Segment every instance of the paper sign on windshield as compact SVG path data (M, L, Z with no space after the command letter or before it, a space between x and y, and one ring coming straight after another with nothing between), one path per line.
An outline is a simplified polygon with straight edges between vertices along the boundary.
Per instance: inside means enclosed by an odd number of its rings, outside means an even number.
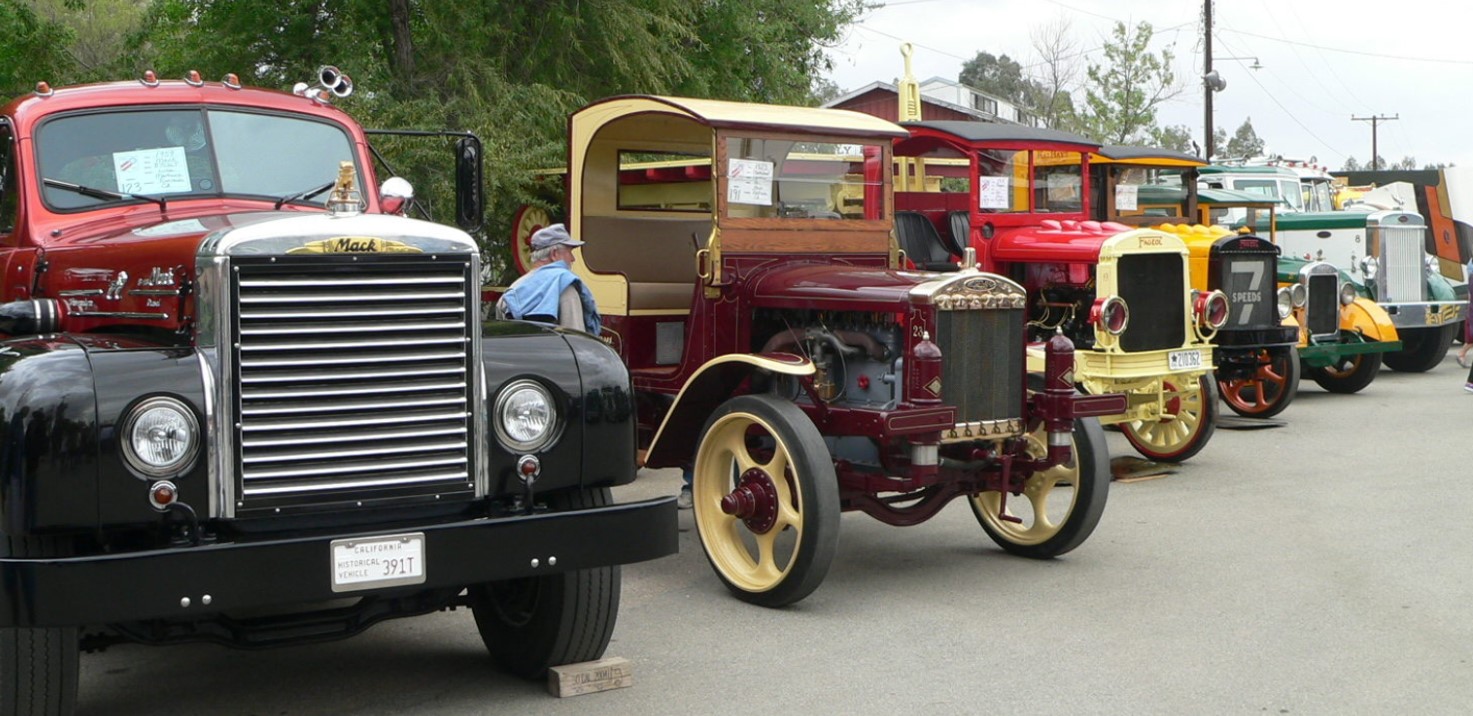
M979 209L999 209L1006 210L1011 208L1010 195L1010 178L1006 176L983 176L978 179L979 187Z
M728 163L728 202L766 206L772 205L772 185L774 166L772 162L756 160L730 159Z
M1116 211L1133 211L1138 209L1138 186L1131 184L1121 184L1116 186Z
M132 194L155 194L189 192L191 187L184 147L167 147L113 153L113 158L117 187L120 192Z

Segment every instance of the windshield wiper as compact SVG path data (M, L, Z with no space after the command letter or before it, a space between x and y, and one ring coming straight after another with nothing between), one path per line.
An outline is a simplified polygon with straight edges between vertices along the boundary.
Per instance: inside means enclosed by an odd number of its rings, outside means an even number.
M43 185L53 187L93 198L120 200L135 199L147 201L157 204L162 212L166 211L166 197L124 193L65 182L49 178L43 178Z
M337 181L330 181L323 185L279 198L274 205L274 210L278 210L284 205L290 202L306 200L310 199L334 187Z

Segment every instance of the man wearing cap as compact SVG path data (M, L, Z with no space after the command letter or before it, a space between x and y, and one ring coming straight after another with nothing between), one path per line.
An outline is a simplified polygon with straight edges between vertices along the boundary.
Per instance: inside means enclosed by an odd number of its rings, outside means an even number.
M571 237L562 223L548 226L534 233L530 240L533 269L512 283L497 304L496 316L500 319L518 319L550 323L599 335L601 328L601 321L591 294L579 277L570 270L575 258L571 248L585 244Z

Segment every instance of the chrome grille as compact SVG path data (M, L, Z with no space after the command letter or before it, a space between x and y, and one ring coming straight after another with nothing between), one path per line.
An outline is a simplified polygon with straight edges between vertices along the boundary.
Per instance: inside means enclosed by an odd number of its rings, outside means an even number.
M1130 315L1128 326L1120 338L1120 347L1127 352L1158 350L1181 347L1186 342L1185 327L1188 294L1184 285L1182 257L1174 253L1134 254L1123 256L1118 260L1117 279L1117 292L1126 302Z
M1309 275L1306 287L1308 291L1307 314L1307 325L1311 334L1315 336L1331 335L1338 332L1339 320L1339 286L1337 274L1332 273Z
M1380 285L1377 297L1378 301L1395 303L1423 301L1424 271L1424 232L1421 226L1386 226L1373 229L1377 234L1381 255L1382 273L1378 277Z
M1006 419L1020 417L1023 399L1025 309L946 310L937 312L937 336L935 341L942 354L942 401L957 408L957 422L971 422Z
M475 382L471 348L475 320L470 259L415 257L337 257L267 261L236 259L232 271L235 310L233 354L239 511L424 498L472 490L472 402Z

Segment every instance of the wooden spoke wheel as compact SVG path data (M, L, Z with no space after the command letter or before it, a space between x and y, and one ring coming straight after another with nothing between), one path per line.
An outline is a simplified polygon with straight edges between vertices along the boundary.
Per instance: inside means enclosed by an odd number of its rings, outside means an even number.
M1096 527L1105 506L1110 478L1108 452L1104 434L1096 417L1076 420L1072 433L1071 462L1031 474L1018 494L1004 494L994 491L980 493L969 500L972 511L989 537L1007 552L1036 559L1048 559L1070 551L1082 543ZM1046 455L1048 434L1041 427L1026 437L1028 454L1034 458Z
M1367 353L1354 355L1332 366L1312 369L1310 375L1315 382L1328 392L1344 394L1356 393L1368 386L1379 372L1382 362L1382 353Z
M533 233L553 223L547 211L539 207L528 205L520 208L513 218L512 253L513 261L519 275L524 274L532 269L530 240Z
M1252 376L1227 380L1219 379L1218 385L1223 401L1237 414L1247 417L1267 418L1282 412L1292 401L1296 395L1301 371L1296 349L1292 347L1260 350L1258 358L1260 363Z
M724 403L708 421L695 458L692 487L694 518L707 559L727 588L741 600L769 607L785 606L805 598L823 581L836 550L840 512L836 477L827 448L816 428L795 404L770 395L739 396Z
M1126 438L1139 453L1152 460L1168 462L1181 462L1200 452L1214 433L1218 399L1215 380L1209 373L1190 385L1166 379L1163 386L1166 396L1163 416L1158 420L1141 420L1124 423L1121 428Z

